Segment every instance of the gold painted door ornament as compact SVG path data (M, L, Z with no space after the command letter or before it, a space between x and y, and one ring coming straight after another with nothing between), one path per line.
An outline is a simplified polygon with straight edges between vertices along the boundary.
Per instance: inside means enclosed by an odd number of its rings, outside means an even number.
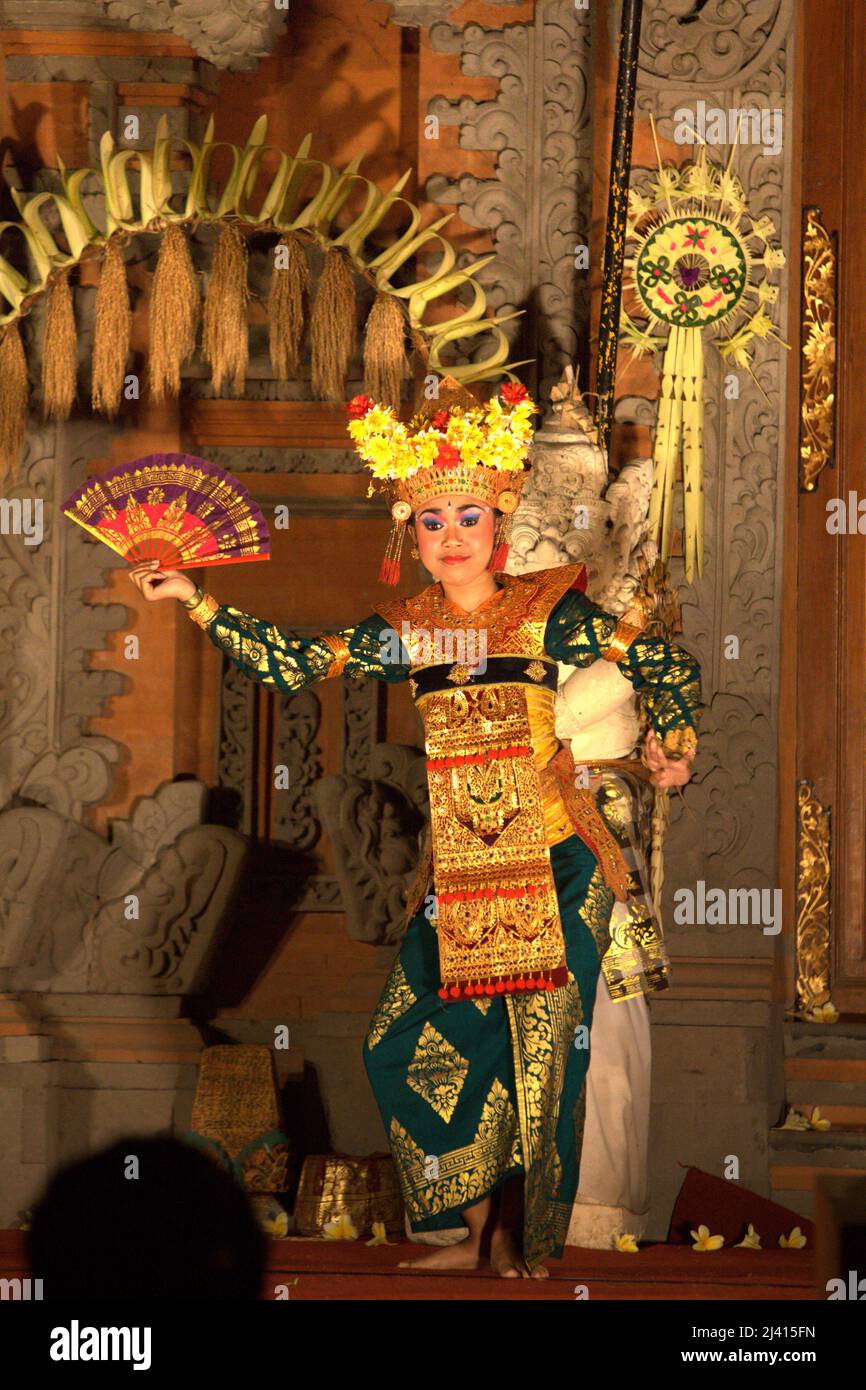
M823 469L834 462L836 433L837 236L829 233L823 223L819 207L808 206L803 211L802 257L800 412L800 490L814 490Z
M803 780L798 785L798 841L796 951L796 1017L819 1023L837 1022L839 1015L830 997L831 932L830 889L830 855L831 843L830 810L822 805L811 782Z

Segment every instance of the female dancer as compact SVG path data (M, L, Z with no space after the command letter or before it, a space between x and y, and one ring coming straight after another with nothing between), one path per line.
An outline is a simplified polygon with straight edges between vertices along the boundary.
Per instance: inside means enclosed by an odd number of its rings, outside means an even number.
M285 694L345 672L407 682L424 724L430 799L431 857L421 865L410 923L364 1040L364 1060L399 1174L403 1199L414 1232L467 1228L465 1239L405 1262L411 1269L476 1268L484 1257L501 1277L545 1277L544 1258L561 1256L577 1187L593 1003L614 900L628 900L629 869L569 751L555 739L554 716L558 661L585 667L601 657L615 662L642 697L651 722L645 752L656 787L679 785L690 779L700 695L699 665L683 648L640 634L648 615L640 604L618 619L585 598L585 566L573 565L514 578L503 574L508 526L524 480L534 406L521 385L508 385L484 407L447 377L436 402L405 425L365 395L351 401L349 434L390 501L394 523L381 577L395 584L406 523L411 519L420 558L435 581L412 599L383 601L373 615L337 633L304 639L211 598L182 573L140 564L130 576L148 601L174 597L245 675Z

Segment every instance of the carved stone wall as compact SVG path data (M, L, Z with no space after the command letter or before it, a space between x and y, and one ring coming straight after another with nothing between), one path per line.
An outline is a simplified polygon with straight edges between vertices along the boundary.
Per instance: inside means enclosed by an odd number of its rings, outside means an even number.
M775 940L756 927L677 927L672 916L672 891L702 878L710 886L774 889L777 885L777 716L781 628L782 500L778 482L784 446L784 382L787 351L769 337L757 343L753 377L745 370L735 373L739 399L726 400L726 377L730 372L713 347L706 354L704 579L687 585L678 560L671 566L679 591L684 627L681 641L701 660L705 701L697 775L685 802L672 798L663 908L666 929L674 949L696 953L716 954L722 930L725 955L772 956ZM751 216L771 215L790 263L792 255L792 144L794 118L792 0L716 0L688 8L669 0L650 0L645 4L636 108L637 119L654 117L661 138L674 139L674 114L703 100L708 107L780 108L784 115L782 150L773 155L741 140L731 166L743 184ZM784 274L773 320L783 327L787 318L788 282ZM654 176L652 169L634 169L631 181L643 189ZM725 659L727 635L739 638L739 659ZM730 147L709 146L710 158L726 163ZM610 6L608 34L615 39L617 5Z
M104 547L97 547L82 529L67 523L60 513L60 501L85 478L88 459L110 452L110 426L94 420L29 429L18 483L5 489L6 497L38 500L42 505L43 540L31 546L23 534L0 533L0 601L5 615L0 630L0 660L7 672L0 725L0 810L18 797L37 802L75 820L82 820L86 807L105 798L111 783L111 769L121 750L111 739L87 734L88 719L102 714L107 700L125 689L125 678L118 673L87 669L88 653L102 649L108 634L125 624L128 611L121 605L87 605L83 596L108 570L123 565Z
M36 7L31 0L4 0L1 27L50 30L129 29L139 32L170 33L184 40L215 68L242 71L255 70L259 59L271 51L285 24L289 9L288 0L233 0L228 6L217 0L44 0Z
M576 9L571 0L538 0L531 23L512 24L504 5L503 28L435 23L429 33L433 50L458 54L465 75L497 77L500 86L495 99L480 102L465 96L437 97L428 110L444 124L457 125L462 149L497 151L497 171L494 179L430 177L425 192L434 203L456 205L465 223L490 230L497 258L478 274L494 314L507 314L524 309L526 315L505 326L517 359L530 359L524 373L536 399L545 398L567 364L579 356L588 318L588 275L575 267L575 248L589 245L592 143L591 100L591 24L589 11Z
M662 1237L685 1161L720 1174L727 1154L739 1155L741 1185L769 1195L770 1128L782 1118L784 1095L780 1009L771 1002L772 960L783 938L764 934L760 925L678 925L673 919L673 892L681 887L776 889L778 804L777 727L781 630L782 520L786 350L770 337L757 343L752 371L731 372L712 346L705 355L705 510L703 579L687 585L679 559L670 565L681 603L683 630L680 641L701 659L704 701L696 773L683 799L672 796L661 913L673 960L673 986L690 975L677 958L690 958L698 979L713 980L713 998L700 988L653 1000L653 1100L650 1144L652 1211L648 1235ZM670 0L646 0L635 111L638 121L653 115L661 139L673 140L679 108L755 106L783 112L782 147L776 155L741 140L731 166L742 182L751 216L771 215L790 264L796 254L791 235L800 222L793 204L794 41L792 0L715 0L689 6ZM744 959L767 980L758 999L743 989L737 961ZM773 318L783 335L787 318L788 282L784 273ZM618 419L647 419L647 401L620 401ZM632 182L644 189L656 175L650 167L633 169ZM608 9L608 37L616 41L618 4ZM730 146L709 146L709 156L726 164ZM729 635L740 641L737 659L724 656ZM739 396L728 400L734 378Z

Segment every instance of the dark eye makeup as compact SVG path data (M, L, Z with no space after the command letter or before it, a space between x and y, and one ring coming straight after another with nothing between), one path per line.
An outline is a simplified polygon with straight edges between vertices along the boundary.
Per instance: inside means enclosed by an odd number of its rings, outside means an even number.
M421 523L426 531L434 532L442 529L443 523L431 514L427 514L421 518ZM459 522L460 525L469 527L477 525L482 513L480 512L467 512L461 515Z

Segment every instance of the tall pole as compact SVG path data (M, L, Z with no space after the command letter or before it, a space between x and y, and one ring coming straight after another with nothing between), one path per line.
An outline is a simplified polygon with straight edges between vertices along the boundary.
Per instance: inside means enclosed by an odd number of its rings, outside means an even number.
M634 116L634 107L643 0L622 0L622 6L616 98L612 142L610 182L604 252L598 348L596 421L599 445L609 452L613 417L619 324Z

